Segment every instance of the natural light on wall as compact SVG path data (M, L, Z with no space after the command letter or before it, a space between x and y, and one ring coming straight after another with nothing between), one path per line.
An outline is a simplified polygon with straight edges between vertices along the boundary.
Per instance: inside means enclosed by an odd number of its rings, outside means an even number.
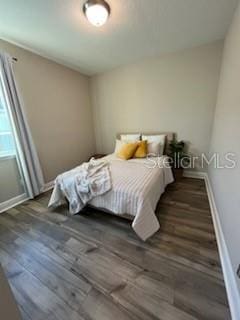
M89 0L84 4L83 9L83 11L90 23L97 27L99 27L105 24L110 14L110 7L107 2L106 2L103 0Z

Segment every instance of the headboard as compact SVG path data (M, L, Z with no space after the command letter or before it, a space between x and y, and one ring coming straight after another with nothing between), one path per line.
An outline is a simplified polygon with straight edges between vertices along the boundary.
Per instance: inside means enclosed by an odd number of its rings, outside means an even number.
M140 139L142 136L143 135L166 135L166 142L165 147L164 154L166 154L168 149L169 144L176 136L176 134L172 132L144 132L140 133ZM121 134L138 134L139 132L135 133L137 132L123 132L125 133L120 133L116 135L117 139L120 139Z

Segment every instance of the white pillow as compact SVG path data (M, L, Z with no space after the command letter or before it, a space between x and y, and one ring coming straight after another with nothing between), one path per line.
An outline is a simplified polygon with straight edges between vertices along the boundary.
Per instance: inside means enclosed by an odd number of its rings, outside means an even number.
M143 135L142 138L142 140L147 140L148 142L148 154L155 154L155 156L162 156L164 151L166 138L166 135L152 135L146 136L148 135Z
M121 148L126 142L121 140L116 139L115 149L114 153L117 154Z
M129 142L135 141L139 141L140 139L140 134L122 134L121 137L122 142L123 140Z
M148 156L150 157L159 156L163 155L161 153L162 151L161 144L157 142L148 142L148 146L147 144L148 150Z

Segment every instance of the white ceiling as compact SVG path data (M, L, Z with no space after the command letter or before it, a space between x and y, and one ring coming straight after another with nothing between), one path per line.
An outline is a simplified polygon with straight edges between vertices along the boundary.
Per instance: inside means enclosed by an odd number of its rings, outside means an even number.
M81 10L84 0L0 0L0 38L4 39L22 46L41 55L90 75L108 70L115 67L133 62L145 58L168 52L173 52L184 48L196 46L224 38L232 18L238 0L107 0L111 7L112 12L109 20L105 26L97 28L89 24Z

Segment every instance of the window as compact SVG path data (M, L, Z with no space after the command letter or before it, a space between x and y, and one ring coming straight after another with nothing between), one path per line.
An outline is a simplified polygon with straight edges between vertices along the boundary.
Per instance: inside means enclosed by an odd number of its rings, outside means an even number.
M12 130L7 111L4 105L3 99L0 91L0 157L6 156L15 155L15 146L13 137Z

